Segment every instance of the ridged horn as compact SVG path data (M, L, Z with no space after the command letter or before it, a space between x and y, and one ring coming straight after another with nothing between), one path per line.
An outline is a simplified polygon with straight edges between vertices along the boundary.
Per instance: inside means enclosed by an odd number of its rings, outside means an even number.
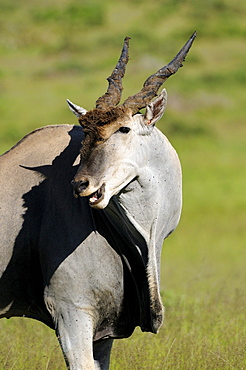
M159 88L164 83L166 79L177 72L180 67L182 67L182 64L185 60L186 55L187 55L192 44L197 34L195 31L187 42L169 64L160 69L154 74L149 77L144 83L143 87L140 92L134 95L127 98L123 105L125 107L131 108L133 114L137 113L140 109L145 108L156 95Z
M96 104L96 108L105 110L109 108L109 107L113 107L117 105L120 101L123 88L122 85L122 79L125 73L126 65L129 59L128 51L129 47L129 42L130 38L126 37L124 40L124 45L120 57L116 66L111 75L107 78L109 85L106 93L101 97L97 99Z

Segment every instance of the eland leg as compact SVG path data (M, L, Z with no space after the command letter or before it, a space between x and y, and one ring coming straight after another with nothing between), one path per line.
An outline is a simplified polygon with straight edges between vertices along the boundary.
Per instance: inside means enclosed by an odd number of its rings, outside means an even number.
M94 328L93 317L89 311L89 313L84 310L74 308L61 311L56 321L56 334L63 352L67 367L70 370L98 370L100 369L94 361L93 354L93 336Z
M96 369L104 370L108 370L109 369L110 355L113 342L113 339L103 339L93 343L93 354L96 366L97 366Z

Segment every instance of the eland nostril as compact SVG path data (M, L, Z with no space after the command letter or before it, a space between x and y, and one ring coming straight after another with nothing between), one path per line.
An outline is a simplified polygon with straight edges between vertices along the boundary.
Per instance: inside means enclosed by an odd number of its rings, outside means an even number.
M89 183L89 181L81 181L83 180L77 181L73 180L72 182L71 180L71 183L74 189L77 193L79 193L86 189L88 187Z

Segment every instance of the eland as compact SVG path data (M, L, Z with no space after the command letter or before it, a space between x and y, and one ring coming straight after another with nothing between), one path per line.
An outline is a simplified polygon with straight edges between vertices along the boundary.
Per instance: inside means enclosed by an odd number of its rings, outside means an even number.
M164 113L167 101L166 89L156 95L164 81L176 72L182 64L196 36L195 32L173 60L146 80L141 91L120 104L122 83L128 58L129 38L125 38L120 58L108 81L108 91L97 100L95 108L88 111L68 100L69 107L77 117L80 125L56 125L43 127L27 135L11 149L0 157L0 317L24 316L38 320L54 329L61 346L68 369L79 370L108 369L113 339L129 337L138 325L142 331L157 333L162 323L164 311L159 292L159 276L162 241L171 234L178 224L181 211L181 166L176 152L168 140L155 126Z

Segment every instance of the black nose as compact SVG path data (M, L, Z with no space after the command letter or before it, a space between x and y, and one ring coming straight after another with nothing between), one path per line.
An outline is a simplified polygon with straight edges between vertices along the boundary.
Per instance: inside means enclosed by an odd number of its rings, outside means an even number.
M88 187L89 183L89 181L81 181L83 180L78 181L72 180L71 183L73 187L76 194L78 195L84 190Z

